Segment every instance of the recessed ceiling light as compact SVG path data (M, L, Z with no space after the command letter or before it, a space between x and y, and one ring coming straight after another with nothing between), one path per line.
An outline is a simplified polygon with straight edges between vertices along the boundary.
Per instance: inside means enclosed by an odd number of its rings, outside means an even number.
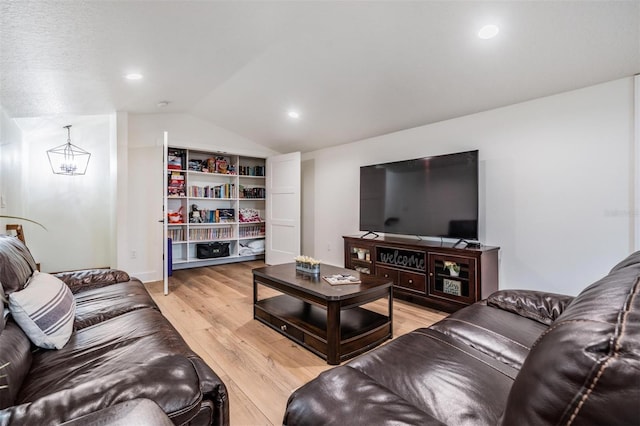
M287 114L290 118L292 118L296 119L300 118L300 113L294 110L290 110Z
M486 25L480 29L478 33L478 37L482 39L490 39L496 36L499 32L499 28L495 25L491 24L492 25Z
M129 80L139 80L143 78L143 75L139 73L130 73L125 75L125 78Z

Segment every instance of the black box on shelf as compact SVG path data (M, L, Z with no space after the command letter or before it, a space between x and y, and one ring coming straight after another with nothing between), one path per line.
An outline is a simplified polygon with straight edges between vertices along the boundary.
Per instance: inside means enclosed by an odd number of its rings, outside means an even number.
M213 258L226 257L230 255L229 242L213 242L209 243L202 243L196 244L196 257L199 259L206 259Z

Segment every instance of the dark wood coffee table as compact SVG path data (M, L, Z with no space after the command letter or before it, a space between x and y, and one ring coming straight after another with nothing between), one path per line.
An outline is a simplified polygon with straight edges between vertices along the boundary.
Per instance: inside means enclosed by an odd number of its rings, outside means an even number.
M360 273L356 271L322 264L319 276L296 271L294 263L253 269L253 279L254 319L258 320L325 359L328 364L335 365L370 349L392 338L392 324L393 282L384 278ZM331 285L321 277L335 274L350 274L360 278L361 284ZM388 316L363 308L362 305L385 297L388 297ZM283 294L258 300L258 285L266 286L276 290Z

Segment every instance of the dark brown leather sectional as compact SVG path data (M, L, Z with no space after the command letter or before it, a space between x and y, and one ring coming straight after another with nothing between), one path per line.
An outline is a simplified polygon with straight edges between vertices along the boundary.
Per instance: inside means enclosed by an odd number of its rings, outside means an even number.
M493 294L486 300L462 309L430 327L415 330L345 364L327 371L294 392L289 399L283 421L285 425L616 425L639 425L640 419L640 252L636 252L614 267L608 275L585 289L576 297L523 290L503 290Z
M150 404L158 406L174 424L207 425L229 425L229 412L227 391L222 381L186 343L161 313L140 281L118 270L90 270L57 274L69 287L75 295L76 311L73 334L67 344L60 350L35 348L10 315L0 322L0 402L0 425L14 424L37 425L59 424L77 419L90 419L96 424L108 424L130 406L136 405L136 414L142 419ZM36 265L26 247L14 237L0 236L0 280L3 292L7 295L25 283ZM158 418L158 413L151 409L148 419ZM110 416L100 421L102 411Z

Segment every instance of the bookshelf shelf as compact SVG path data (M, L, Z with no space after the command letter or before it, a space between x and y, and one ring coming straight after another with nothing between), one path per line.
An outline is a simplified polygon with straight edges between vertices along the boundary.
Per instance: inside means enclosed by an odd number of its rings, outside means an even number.
M172 239L172 269L181 269L264 258L264 252L246 255L247 246L253 242L265 239L264 229L265 225L264 218L266 204L265 189L265 159L221 152L196 150L182 147L169 147L167 154L167 193L165 211L175 216L181 214L182 222L168 222L168 237ZM229 246L229 256L204 259L197 258L197 245L215 243L226 242ZM259 217L259 221L247 222L243 219Z

